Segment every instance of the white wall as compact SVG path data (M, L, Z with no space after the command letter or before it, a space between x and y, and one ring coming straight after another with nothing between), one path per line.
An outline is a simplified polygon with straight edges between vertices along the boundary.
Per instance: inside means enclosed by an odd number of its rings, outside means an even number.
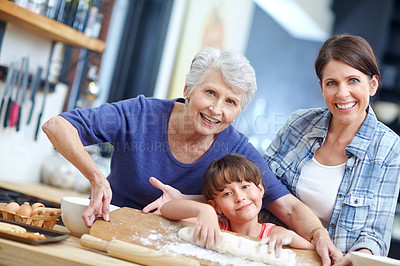
M319 1L311 0L295 0L310 16L318 25L326 31L326 32L331 33L334 25L335 17L333 11L331 10L332 0L317 0Z
M39 182L40 176L40 169L47 156L53 153L54 149L43 132L40 129L37 142L34 139L34 135L43 100L43 92L38 92L37 94L35 107L31 123L27 127L26 122L31 106L29 90L22 105L21 128L18 133L15 127L11 127L3 128L5 109L4 105L0 119L0 180L29 183ZM0 60L0 65L4 65L9 66L10 62L17 60L20 61L23 56L29 56L30 60L30 73L34 74L38 65L42 66L44 70L42 78L44 78L47 66L47 62L50 54L51 42L30 32L8 23L1 47ZM65 99L67 90L67 86L63 84L57 84L55 92L47 94L46 104L41 121L41 125L51 117L61 112ZM3 97L4 85L2 81L0 87L0 97Z

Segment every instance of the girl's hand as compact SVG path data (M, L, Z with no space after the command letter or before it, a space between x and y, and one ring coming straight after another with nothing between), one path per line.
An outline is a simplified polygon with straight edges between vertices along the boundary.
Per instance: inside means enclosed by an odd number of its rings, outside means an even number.
M289 245L293 248L302 249L315 250L315 246L303 238L293 231L280 226L276 226L272 228L270 237L265 240L261 240L261 243L268 244L268 252L272 252L275 248L275 257L279 257L281 250L283 245Z
M197 221L194 229L193 240L195 243L199 240L201 242L201 246L210 249L214 247L217 248L220 246L221 232L219 226L218 217L214 209L211 205L203 204L199 214L197 218Z
M262 239L259 244L267 244L268 246L268 252L271 253L275 250L275 257L279 257L283 245L289 245L292 241L292 236L291 231L290 231L285 228L278 226L276 226L272 228L271 232L270 237Z
M144 207L142 211L145 213L148 213L153 210L157 210L153 213L160 214L160 210L161 206L166 202L173 199L183 199L183 195L180 191L176 189L171 186L163 184L162 182L157 179L153 177L150 177L149 182L155 187L163 191L163 195L159 198L153 202Z

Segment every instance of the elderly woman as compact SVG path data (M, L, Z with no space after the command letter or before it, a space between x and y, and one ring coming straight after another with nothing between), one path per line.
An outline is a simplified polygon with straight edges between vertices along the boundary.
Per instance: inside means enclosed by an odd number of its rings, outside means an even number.
M256 90L255 72L245 57L229 52L222 52L214 48L207 48L195 56L185 83L183 99L164 100L140 96L136 98L82 110L76 109L52 118L43 125L43 130L58 151L82 172L90 182L92 188L90 205L83 215L86 225L90 227L97 216L101 215L108 221L109 203L119 206L126 206L140 209L146 206L145 212L159 208L167 199L184 197L201 200L202 177L211 162L230 153L240 154L252 160L262 172L266 193L263 204L278 217L305 238L313 229L321 225L318 219L306 206L293 196L281 182L274 176L258 151L248 142L248 138L236 130L231 124L240 112L250 101ZM114 146L111 163L111 173L106 179L83 146L103 142L109 142ZM335 250L327 235L320 234L320 244L323 256L327 256L327 250ZM152 178L148 181L148 177L156 177L162 181Z
M336 247L344 253L356 251L385 256L388 254L391 236L391 232L400 184L400 137L378 120L369 104L370 97L376 93L380 83L380 73L374 53L367 41L358 36L344 34L331 36L323 45L315 62L315 70L319 80L321 91L327 107L296 111L279 132L265 153L264 157L273 171L289 188L295 195L310 207L321 220L324 226L320 229L328 231ZM336 263L343 266L349 264L348 255Z

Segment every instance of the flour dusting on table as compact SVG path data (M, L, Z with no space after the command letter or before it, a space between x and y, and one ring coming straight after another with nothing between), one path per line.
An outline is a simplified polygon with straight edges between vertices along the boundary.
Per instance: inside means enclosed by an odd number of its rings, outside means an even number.
M171 254L180 255L192 256L197 258L206 260L211 261L217 263L221 265L242 265L257 266L261 265L265 266L266 264L258 262L252 262L247 260L232 256L219 253L214 251L199 247L195 245L188 243L171 243L171 244L161 247L159 251Z
M170 255L194 257L201 260L208 261L214 265L224 265L265 266L266 264L259 262L255 262L229 255L224 254L211 250L200 247L182 240L176 233L172 233L166 236L153 229L148 231L147 237L134 234L129 238L138 240L142 244ZM166 225L160 222L160 227L164 228L166 232L176 232L182 227L173 225Z

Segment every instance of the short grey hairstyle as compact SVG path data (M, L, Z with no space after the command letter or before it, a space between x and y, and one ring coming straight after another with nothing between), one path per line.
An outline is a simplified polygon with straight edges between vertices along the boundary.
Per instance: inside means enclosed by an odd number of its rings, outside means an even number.
M257 88L255 72L248 59L240 54L227 51L223 52L220 49L212 47L207 47L196 55L193 60L188 74L187 74L185 83L187 91L190 94L193 88L197 85L201 83L208 72L217 69L221 71L224 81L237 93L244 93L244 99L242 105L242 109L244 109L253 97Z

